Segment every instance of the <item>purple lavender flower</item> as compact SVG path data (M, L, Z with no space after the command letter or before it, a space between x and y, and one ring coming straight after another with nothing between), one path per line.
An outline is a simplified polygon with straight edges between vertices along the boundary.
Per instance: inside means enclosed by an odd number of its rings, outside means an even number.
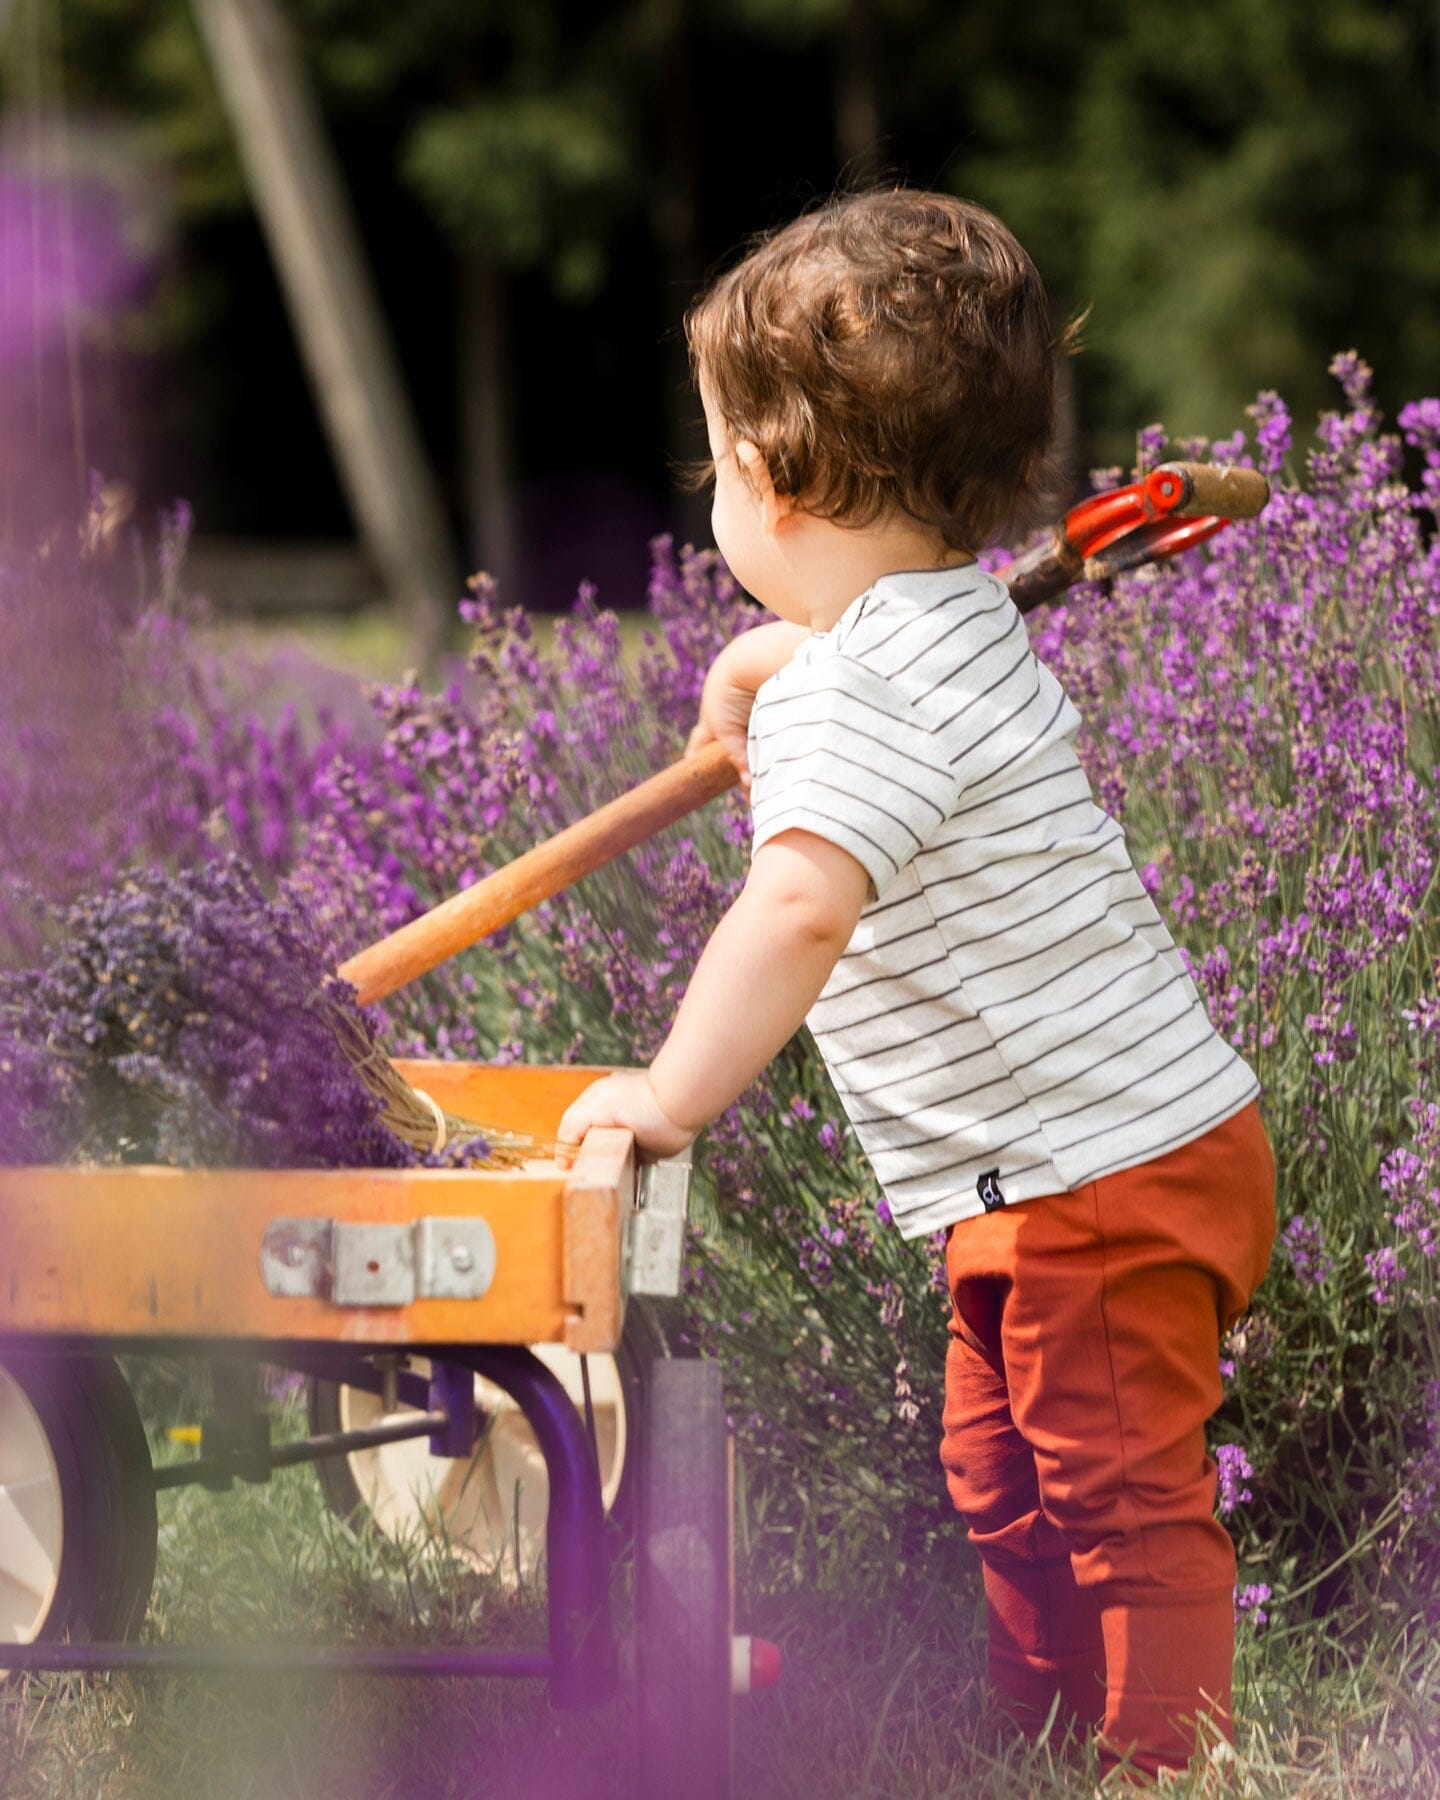
M1388 1307L1395 1304L1399 1296L1399 1289L1406 1279L1406 1271L1393 1247L1385 1246L1366 1254L1363 1264L1372 1282L1371 1298L1377 1306Z
M1257 465L1267 475L1279 474L1292 443L1290 414L1280 396L1270 389L1259 394L1256 400L1247 410L1256 423Z
M1329 366L1329 372L1340 384L1347 400L1353 409L1359 409L1367 402L1373 380L1373 371L1355 350L1335 354Z
M1333 1261L1325 1251L1322 1228L1318 1222L1295 1214L1281 1232L1281 1244L1299 1282L1306 1287L1317 1287L1325 1281L1333 1269Z
M1245 1484L1254 1474L1254 1470L1242 1446L1235 1444L1224 1444L1217 1447L1215 1454L1218 1482L1218 1511L1223 1516L1230 1514L1239 1505L1250 1502L1253 1497L1252 1490Z
M1167 433L1164 425L1156 423L1143 428L1137 435L1136 463L1134 472L1136 479L1144 475L1163 461L1167 438Z
M1268 1622L1268 1613L1264 1606L1272 1597L1272 1588L1266 1583L1252 1583L1239 1590L1235 1597L1235 1615L1237 1624L1246 1620L1254 1627L1262 1626Z

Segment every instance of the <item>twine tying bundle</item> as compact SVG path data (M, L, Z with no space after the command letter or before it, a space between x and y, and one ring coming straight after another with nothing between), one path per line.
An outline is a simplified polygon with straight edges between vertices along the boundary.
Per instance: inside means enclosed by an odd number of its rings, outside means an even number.
M425 1103L433 1110L435 1121L435 1140L431 1147L431 1154L437 1154L445 1148L448 1137L445 1115L436 1101L426 1090L416 1087L413 1091L418 1099Z

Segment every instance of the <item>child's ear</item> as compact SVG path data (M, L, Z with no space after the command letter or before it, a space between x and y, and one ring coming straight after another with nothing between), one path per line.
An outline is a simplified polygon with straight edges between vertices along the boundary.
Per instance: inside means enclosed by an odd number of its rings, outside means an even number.
M769 470L761 451L752 441L743 439L735 443L735 452L742 474L760 504L762 530L773 533L782 521L792 512L791 497L777 493Z

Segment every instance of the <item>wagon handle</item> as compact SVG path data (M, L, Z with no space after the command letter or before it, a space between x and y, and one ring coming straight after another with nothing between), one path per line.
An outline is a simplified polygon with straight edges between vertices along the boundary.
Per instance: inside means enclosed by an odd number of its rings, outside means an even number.
M722 746L714 743L676 762L349 959L339 967L339 976L356 987L360 1005L376 1002L662 830L733 786L739 774Z
M718 742L678 761L346 961L337 973L356 988L360 1005L378 1001L726 791L738 781L738 771ZM1023 613L1062 592L1082 575L1096 579L1176 552L1206 538L1232 518L1254 516L1268 500L1269 486L1255 470L1174 462L1157 468L1141 481L1079 503L1059 522L1050 541L998 572Z

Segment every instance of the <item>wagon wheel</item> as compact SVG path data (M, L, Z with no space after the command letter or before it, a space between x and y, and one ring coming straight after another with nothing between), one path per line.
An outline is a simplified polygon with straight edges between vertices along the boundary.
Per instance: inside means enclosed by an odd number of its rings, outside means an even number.
M132 1395L116 1364L108 1358L8 1355L0 1368L0 1643L29 1643L40 1639L113 1640L135 1636L145 1617L155 1570L157 1522L153 1473L147 1441Z
M517 1533L520 1568L533 1571L544 1553L548 1494L547 1468L529 1426L513 1398L480 1376L475 1377L476 1404L483 1416L481 1437L473 1457L452 1459L431 1456L425 1437L322 1460L315 1466L329 1505L340 1517L351 1520L368 1514L387 1536L402 1539L434 1527L464 1561L478 1570L514 1578ZM633 1443L646 1374L656 1359L669 1356L674 1333L666 1308L631 1300L621 1343L614 1356L592 1355L587 1359L604 1505L621 1528L628 1528L635 1479ZM367 1428L385 1417L381 1398L360 1389L312 1378L309 1389L311 1428L319 1433ZM556 1345L536 1345L533 1352L557 1375L579 1410L584 1408L580 1357ZM425 1358L413 1358L416 1373L429 1371Z
M731 1729L733 1597L731 1452L719 1365L703 1361L676 1361L655 1365L649 1381L639 1464L636 1546L636 1679L637 1760L643 1800L729 1800L731 1789Z

